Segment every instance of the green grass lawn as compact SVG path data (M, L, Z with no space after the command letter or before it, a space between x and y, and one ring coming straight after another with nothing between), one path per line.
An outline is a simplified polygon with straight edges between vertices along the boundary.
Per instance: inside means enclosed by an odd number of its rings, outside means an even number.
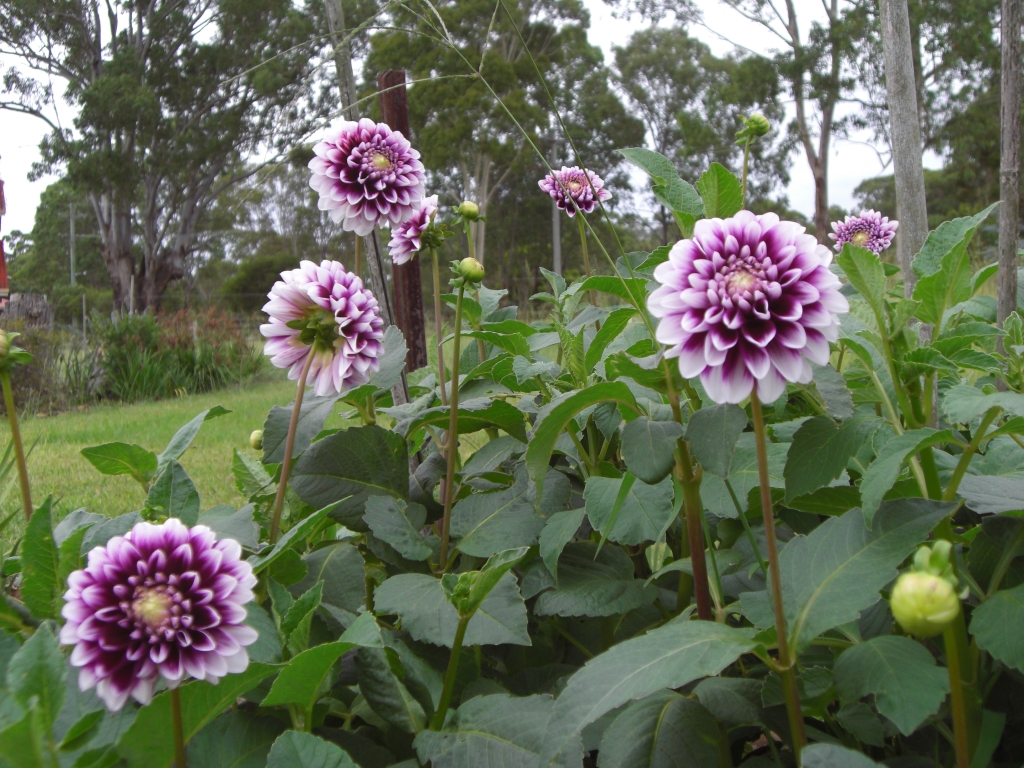
M261 428L267 412L275 404L286 405L294 399L294 383L285 380L283 372L274 371L262 380L208 394L131 405L105 404L48 418L24 417L21 424L26 450L35 443L28 462L34 504L38 505L49 495L53 495L59 516L79 507L110 516L140 509L146 495L141 486L127 476L103 476L80 454L81 448L113 441L136 443L159 454L179 427L203 410L219 404L233 412L205 423L193 443L180 460L198 487L204 509L217 504L240 504L245 501L236 489L231 471L233 449L255 453L248 445L251 431ZM20 502L13 470L1 505L9 514ZM6 418L0 425L0 446L6 446L10 436Z

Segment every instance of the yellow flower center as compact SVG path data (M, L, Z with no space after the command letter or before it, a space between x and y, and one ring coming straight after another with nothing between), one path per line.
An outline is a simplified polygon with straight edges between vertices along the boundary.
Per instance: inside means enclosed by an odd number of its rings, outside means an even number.
M578 192L582 187L582 183L578 181L570 181L567 186L570 190L574 192Z
M373 155L372 161L375 167L381 170L387 170L391 165L391 160L383 153L378 152Z
M166 592L156 589L148 589L132 602L132 608L135 614L141 618L146 624L152 627L159 626L169 616L172 599Z
M852 243L858 246L864 246L868 242L869 238L869 234L865 231L860 231L855 233L851 239Z
M728 280L728 286L731 293L741 293L753 287L757 283L757 278L751 273L743 269L732 274Z

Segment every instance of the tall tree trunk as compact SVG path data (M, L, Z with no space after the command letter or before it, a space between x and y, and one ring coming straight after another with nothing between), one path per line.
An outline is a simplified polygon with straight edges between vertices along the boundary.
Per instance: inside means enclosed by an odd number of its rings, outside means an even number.
M897 233L897 252L899 264L903 273L905 296L911 296L917 278L911 267L914 255L920 250L928 234L928 225L922 157L920 119L907 0L880 0L881 12L881 27L885 60L887 98L890 115L890 130L894 168L898 219L900 223Z
M813 171L813 175L815 186L815 204L814 223L816 236L819 242L828 243L828 234L831 230L830 223L828 195L828 179L827 164L828 158L826 154L823 160L819 157L819 162Z
M1021 42L1020 33L1021 21L1020 0L1002 0L1001 37L1001 121L1000 196L1001 200L999 228L999 271L997 317L1000 326L1016 308L1017 294L1020 144L1021 88Z
M123 203L119 196L114 192L90 195L90 200L97 222L100 238L101 252L110 277L114 308L126 310L131 306L138 306L137 295L133 303L131 296L132 280L136 265L132 249L132 216L130 204Z

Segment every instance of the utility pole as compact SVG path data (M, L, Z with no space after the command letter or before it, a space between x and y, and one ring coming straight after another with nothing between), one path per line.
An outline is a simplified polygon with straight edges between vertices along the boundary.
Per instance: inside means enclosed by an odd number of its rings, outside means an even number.
M1017 306L1018 238L1019 234L1020 121L1021 103L1021 19L1020 0L1002 0L1001 27L1001 99L1000 130L1001 136L1000 181L999 256L997 319L1000 327Z
M415 257L404 264L392 264L395 321L405 337L409 350L406 360L406 371L410 372L429 365L427 356L420 259ZM389 70L378 75L377 80L382 118L385 123L408 139L410 135L405 70Z
M70 286L76 286L76 272L75 241L76 237L75 230L75 207L73 203L69 205L69 242L70 264Z
M558 207L556 201L552 198L551 202L552 218L552 238L553 260L553 270L556 274L561 275L562 271L561 232L561 212ZM549 159L549 164L554 171L557 163L557 137L553 139Z
M907 0L881 0L881 27L885 64L886 89L890 118L891 149L893 159L899 227L897 231L897 256L903 275L905 296L910 298L917 278L911 267L913 258L920 250L928 236L928 223L922 159L922 146L919 109L914 71L908 7Z

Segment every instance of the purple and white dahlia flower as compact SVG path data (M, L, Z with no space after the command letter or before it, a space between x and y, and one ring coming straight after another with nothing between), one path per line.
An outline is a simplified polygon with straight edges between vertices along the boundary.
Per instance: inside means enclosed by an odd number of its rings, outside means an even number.
M570 217L575 217L577 205L581 212L589 214L593 211L597 203L610 199L611 193L605 189L601 178L591 171L584 171L577 167L564 167L560 170L549 174L538 182L540 188L554 199L558 208L565 211Z
M277 368L289 368L288 379L298 380L309 355L314 356L306 379L319 397L332 392L341 392L367 383L372 374L379 370L379 357L383 351L383 324L377 300L354 273L347 272L340 262L325 260L318 265L310 261L302 261L299 268L281 273L282 280L275 283L267 297L271 300L262 308L269 316L269 322L260 326L260 331L267 339L263 351Z
M367 236L381 220L396 226L413 216L415 206L424 195L424 168L419 159L420 155L400 132L392 131L389 126L364 118L356 122L346 121L328 130L323 140L314 146L315 157L308 163L313 175L309 185L319 193L319 210L328 211L333 221L342 224L345 230Z
M404 222L392 228L392 237L389 243L390 253L394 264L403 264L409 261L423 246L421 237L431 224L438 210L438 198L436 194L421 200L411 218Z
M808 383L812 376L811 362L826 365L830 354L829 341L837 340L839 324L835 314L848 311L848 301L839 293L840 281L828 270L833 256L798 224L781 221L775 213L758 215L742 210L731 218L698 220L693 237L674 244L668 260L657 267L653 276L660 285L648 298L648 308L660 321L656 334L658 341L668 346L666 356L679 358L679 370L684 378L700 377L705 390L716 403L739 403L749 396L755 384L760 400L771 403L784 393L786 382Z
M159 525L141 521L126 535L113 537L104 547L96 547L89 553L87 567L70 574L62 614L67 621L60 633L60 643L74 646L70 663L79 668L80 690L93 688L111 711L120 710L130 696L145 705L152 699L159 677L172 689L190 677L214 683L227 674L242 672L250 663L245 647L257 641L258 633L244 623L257 581L249 564L241 559L241 546L231 538L218 540L207 526L188 527L174 517Z
M838 253L847 242L866 248L877 255L890 246L897 230L899 222L890 220L874 210L862 210L858 216L846 216L844 222L832 222L834 233L830 233L829 237L836 242L835 249Z

